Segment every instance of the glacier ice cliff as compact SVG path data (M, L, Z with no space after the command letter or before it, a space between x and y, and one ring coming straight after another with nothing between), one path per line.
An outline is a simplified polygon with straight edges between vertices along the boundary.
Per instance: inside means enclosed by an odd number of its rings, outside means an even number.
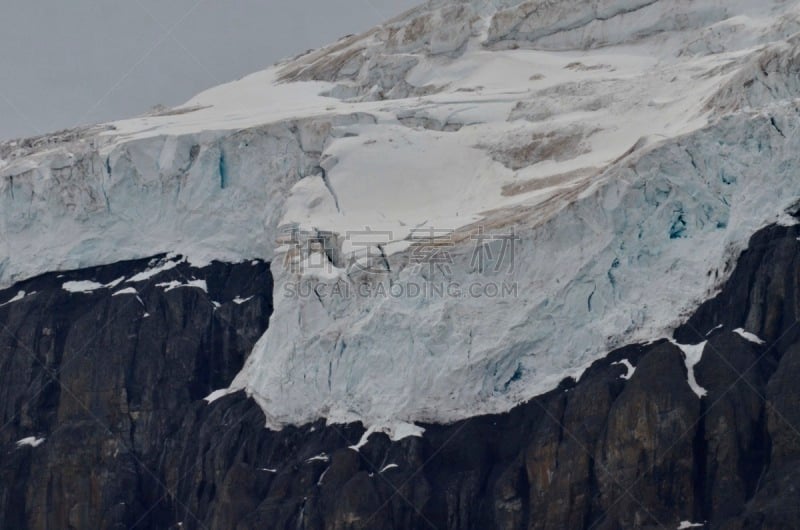
M387 429L415 422L449 422L482 413L501 412L555 387L566 376L578 376L605 352L625 344L662 338L723 284L751 235L768 224L786 222L798 207L798 42L800 8L796 2L620 0L562 1L473 0L462 2L432 1L377 28L201 94L179 108L139 118L0 146L0 286L45 272L98 265L174 251L195 265L257 258L272 262L275 313L231 389L244 389L257 400L272 428L326 418L336 423L359 420ZM441 281L462 286L493 284L513 286L516 296L319 296L336 285L424 285ZM474 265L475 233L515 233L513 270L496 271ZM413 237L421 230L447 230L449 241L447 270L434 270L415 259L425 247ZM369 251L382 257L382 271L365 275L348 234L371 230L390 235ZM301 246L286 238L287 229L301 238ZM324 275L311 264L325 263Z

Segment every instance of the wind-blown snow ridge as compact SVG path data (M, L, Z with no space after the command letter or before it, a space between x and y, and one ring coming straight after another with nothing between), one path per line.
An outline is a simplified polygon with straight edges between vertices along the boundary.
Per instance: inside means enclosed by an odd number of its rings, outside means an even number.
M728 276L728 264L756 230L797 210L800 183L790 169L798 166L798 129L800 3L779 1L653 0L470 0L451 2L432 1L375 29L203 93L172 111L0 148L0 282L2 286L48 270L81 267L169 252L198 264L212 260L270 260L275 280L275 314L233 387L247 389L263 407L272 427L325 417L332 422L362 420L380 431L424 421L452 421L482 412L501 411L550 388L618 345L663 336ZM509 234L515 237L513 268L499 271L475 263L476 234ZM456 282L465 291L439 296L367 296L358 287L425 285ZM438 232L450 258L444 271L416 261L426 250L417 235ZM509 296L476 296L467 289L475 284L513 287ZM352 287L350 296L332 296L338 284ZM153 266L152 273L177 264L169 259ZM497 255L503 242L494 239L487 247Z

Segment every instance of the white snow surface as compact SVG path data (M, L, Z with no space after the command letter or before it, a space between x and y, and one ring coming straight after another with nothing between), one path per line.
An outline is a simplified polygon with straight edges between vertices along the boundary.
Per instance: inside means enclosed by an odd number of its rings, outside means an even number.
M707 395L707 390L698 384L695 377L694 368L696 364L700 362L705 348L708 342L707 341L694 345L686 345L671 341L683 351L685 359L685 364L687 371L687 381L691 389L697 396L701 398Z
M753 343L760 345L764 345L765 341L754 334L750 332L748 332L742 328L738 328L733 331L739 335L743 338Z
M128 282L135 283L148 280L162 273L173 269L185 261L185 258L179 258L171 254L164 259L151 264L151 265L148 269L133 276L127 280Z
M232 388L245 388L261 405L272 428L324 418L333 423L359 420L395 436L421 432L415 422L451 422L478 414L504 411L557 385L615 347L666 335L730 275L724 264L737 256L755 231L772 222L784 222L800 196L798 121L800 89L800 2L773 0L564 0L560 2L504 0L434 0L373 30L206 92L171 111L0 147L0 288L37 274L168 253L200 266L212 260L272 262L275 314ZM473 236L515 234L513 270L476 266ZM444 296L368 296L359 287L426 285L437 282L461 286ZM415 237L425 229L439 234L449 256L446 270L433 270L416 259L429 250ZM473 296L470 285L511 285L516 296ZM179 263L173 256L127 282L142 281ZM382 272L368 275L360 269L378 254ZM351 286L350 296L331 295L339 284ZM498 254L500 240L488 247Z
M225 388L227 389L219 389L212 392L207 396L203 399L209 404L230 394L232 390Z
M104 284L88 280L72 281L65 282L62 287L66 291L74 293L89 293L101 289L112 289L126 279L122 277L111 282Z
M371 426L364 432L358 443L352 446L349 446L349 449L359 452L361 448L367 445L369 438L375 431L375 427Z
M93 281L85 280L80 281L73 281L65 282L62 287L66 291L74 293L88 293L97 290L105 288L105 285Z
M620 376L622 379L629 380L631 379L636 369L628 359L624 359L618 362L612 363L612 365L622 365L626 367L626 373Z
M240 296L236 296L233 300L234 304L240 305L244 304L253 299L253 296L252 296L245 298L241 298Z
M184 282L176 280L168 282L162 282L157 284L155 286L164 288L166 292L179 288L196 288L206 292L208 291L206 281L201 279L195 279L191 280L188 280Z
M130 288L125 288L118 291L114 292L112 296L129 295L138 295L138 291L134 288L132 287L128 287Z
M29 446L33 448L37 447L42 444L45 440L45 438L39 438L32 436L21 439L16 442L17 447Z
M27 296L28 294L23 290L19 290L16 295L15 295L4 303L0 303L0 307L2 307L13 303L21 300Z

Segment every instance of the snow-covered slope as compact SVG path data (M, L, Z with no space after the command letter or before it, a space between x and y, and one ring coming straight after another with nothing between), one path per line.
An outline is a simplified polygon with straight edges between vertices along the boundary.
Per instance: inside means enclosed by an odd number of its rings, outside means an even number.
M323 417L336 421L360 419L383 428L401 422L454 420L486 411L501 411L554 386L618 344L662 337L725 278L751 233L768 223L787 220L800 199L798 121L800 89L800 1L538 0L432 1L377 28L207 92L169 112L0 147L0 285L43 272L175 251L193 261L271 259L275 285L275 315L233 387L249 389L275 426ZM417 287L444 291L413 295ZM494 258L493 264L480 263L476 255Z

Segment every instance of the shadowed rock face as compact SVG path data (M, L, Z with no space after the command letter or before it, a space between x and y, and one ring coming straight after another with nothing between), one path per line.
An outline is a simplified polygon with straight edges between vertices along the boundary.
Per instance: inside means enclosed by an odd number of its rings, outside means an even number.
M697 384L707 392L703 399L690 389L683 350L666 340L623 348L594 364L581 378L501 415L477 417L446 426L427 424L424 437L391 442L385 434L373 434L359 452L349 448L365 433L360 425L326 426L324 421L274 432L264 429L265 418L257 405L240 392L206 404L201 398L231 381L248 351L266 327L271 308L271 282L266 264L216 265L198 271L183 265L136 286L142 303L132 295L111 296L112 289L72 295L60 287L67 280L92 279L102 284L144 269L144 261L34 279L0 294L3 301L21 290L38 292L0 308L2 325L0 408L5 426L0 433L4 455L0 480L0 525L4 528L413 529L564 529L677 528L682 520L722 529L793 528L800 526L800 327L796 324L800 298L800 229L773 226L756 234L720 294L702 306L675 335L680 344L707 342L701 361L693 368ZM206 278L208 294L194 288L166 289L158 283ZM46 439L41 445L17 447L15 442L30 435ZM762 345L733 331L741 327L766 341Z
M105 285L148 269L148 259L32 279L0 293L3 302L23 290L27 296L0 308L0 443L4 449L0 482L0 526L8 528L130 528L165 492L159 466L163 453L172 445L185 416L211 391L227 386L240 368L247 353L266 328L271 309L272 284L268 263L229 265L216 263L199 271L184 264L142 282L122 282L112 288L103 288L84 293L66 291L62 286L68 282L89 280ZM15 441L32 436L46 439L41 445L17 447ZM205 280L208 293L197 287L170 288L172 282L183 285L193 280Z

